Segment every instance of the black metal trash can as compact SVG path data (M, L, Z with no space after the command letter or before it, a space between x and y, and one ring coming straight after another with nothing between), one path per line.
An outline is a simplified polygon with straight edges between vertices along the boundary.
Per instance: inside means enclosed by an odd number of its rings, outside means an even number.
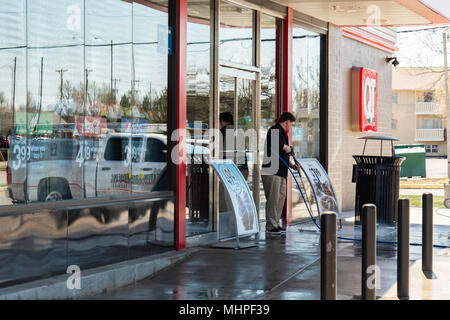
M397 201L399 197L399 188L401 164L405 159L404 157L386 156L368 156L368 155L353 155L357 165L354 165L352 181L356 183L355 210L355 223L360 223L361 218L362 206L369 203L377 205L377 222L382 224L395 225L397 221ZM387 137L380 137L388 141ZM393 138L391 141L397 139Z

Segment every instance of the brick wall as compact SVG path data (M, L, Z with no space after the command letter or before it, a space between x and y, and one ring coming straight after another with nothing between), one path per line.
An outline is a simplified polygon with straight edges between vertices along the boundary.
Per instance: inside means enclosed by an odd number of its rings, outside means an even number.
M351 182L352 174L352 166L355 162L351 155L361 154L364 146L364 141L357 138L367 135L384 135L391 136L392 132L392 65L385 62L385 57L390 54L356 41L343 37L339 27L330 24L328 46L329 53L328 60L328 82L329 120L328 135L329 155L328 164L329 174L332 180L339 202L342 211L354 210L355 184ZM351 131L351 73L352 67L364 67L378 71L378 132L369 134ZM366 154L380 155L380 143L375 141L368 141L366 150ZM391 155L390 143L384 142L383 147L383 155Z

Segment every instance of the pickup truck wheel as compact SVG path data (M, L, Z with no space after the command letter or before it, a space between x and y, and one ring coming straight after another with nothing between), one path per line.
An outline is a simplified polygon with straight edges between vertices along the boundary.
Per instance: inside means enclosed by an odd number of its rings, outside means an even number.
M55 201L59 201L69 199L71 199L71 196L69 187L66 183L58 181L44 181L39 183L38 194L38 201L42 202Z
M64 199L62 193L60 192L61 191L53 190L45 197L45 201L60 201Z

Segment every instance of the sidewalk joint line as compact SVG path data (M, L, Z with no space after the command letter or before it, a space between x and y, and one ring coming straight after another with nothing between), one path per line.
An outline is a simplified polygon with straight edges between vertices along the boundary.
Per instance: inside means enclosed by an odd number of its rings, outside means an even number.
M275 290L283 285L291 279L296 276L300 274L315 263L320 260L320 257L318 257L311 263L298 270L295 272L290 276L276 285L272 288L267 291L266 293L271 292Z

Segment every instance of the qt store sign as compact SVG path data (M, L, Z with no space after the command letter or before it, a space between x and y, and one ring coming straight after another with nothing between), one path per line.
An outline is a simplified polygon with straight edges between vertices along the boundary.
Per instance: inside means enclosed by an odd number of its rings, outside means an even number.
M354 68L352 71L352 130L362 132L377 132L378 124L377 116L378 112L377 100L378 96L378 75L376 71L364 68Z

